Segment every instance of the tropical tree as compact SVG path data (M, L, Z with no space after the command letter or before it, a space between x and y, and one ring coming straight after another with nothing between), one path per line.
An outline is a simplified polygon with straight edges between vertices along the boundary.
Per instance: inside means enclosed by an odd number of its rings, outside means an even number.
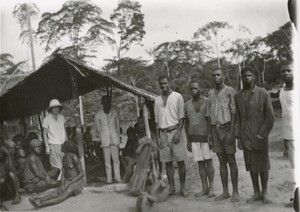
M48 51L54 47L56 48L56 52L62 52L73 58L83 61L88 57L92 57L95 52L96 46L104 43L104 41L110 40L110 36L112 32L111 28L114 27L114 24L102 18L102 10L97 6L87 1L68 1L63 4L61 9L56 12L52 13L47 12L42 14L37 33L41 41L41 44L45 45L45 51Z
M113 12L110 17L110 18L116 27L113 31L114 31L113 35L111 38L111 44L113 44L113 47L116 52L115 60L120 60L129 50L132 44L138 44L142 45L141 42L145 34L144 27L145 26L144 21L144 15L141 11L141 7L140 3L136 1L126 0L121 0L118 4L117 8L113 10Z
M233 28L226 22L221 22L213 21L215 22L210 22L205 25L202 27L198 28L198 29L194 34L193 38L195 39L199 39L207 42L207 44L211 46L214 51L214 52L216 55L217 60L218 64L218 67L220 67L220 34L221 34L223 30L227 30Z
M3 82L3 84L1 80L0 94L2 92L8 82L18 73L22 72L21 69L24 64L26 64L26 61L21 61L17 63L14 63L13 61L13 57L12 55L7 53L2 53L4 54L0 54L0 75L8 75L8 76Z
M20 25L21 29L20 38L23 42L27 42L30 46L31 53L32 65L34 72L36 69L35 57L34 50L34 38L36 33L32 28L31 23L31 19L37 17L39 13L39 10L37 6L33 3L23 3L15 6L13 11L13 15L17 20Z
M222 46L226 49L225 50L221 52L234 64L238 64L238 72L240 84L239 82L238 90L242 88L241 76L241 66L245 67L246 63L245 64L246 58L251 51L251 46L250 48L251 40L248 38L242 38L251 34L252 34L249 28L248 28L243 25L239 25L236 31L236 36L235 40L230 39L226 39L228 40L222 42Z
M179 63L187 63L192 65L201 64L203 65L205 60L208 58L207 53L210 52L210 48L202 42L200 41L194 41L178 40L174 42L165 42L161 44L154 48L153 52L152 50L152 56L153 54L155 60L158 60L163 61L164 66L165 66L167 71L167 75L170 76L170 72L169 63L172 61L176 61Z

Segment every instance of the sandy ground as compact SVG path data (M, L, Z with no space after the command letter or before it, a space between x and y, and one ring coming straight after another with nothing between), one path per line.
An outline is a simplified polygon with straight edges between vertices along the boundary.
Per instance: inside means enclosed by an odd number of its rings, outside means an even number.
M268 211L272 212L277 211L281 212L294 210L291 208L285 208L284 204L288 202L292 195L294 187L293 171L287 158L283 158L283 144L280 138L280 119L277 118L271 134L269 138L270 142L270 155L271 167L269 181L269 197L273 203L268 205L264 205L260 202L256 202L248 205L246 201L253 193L252 186L249 173L245 171L244 162L242 152L238 150L236 156L239 169L239 189L241 201L236 204L231 203L229 199L217 202L212 198L208 199L207 197L196 198L193 195L201 190L201 184L198 172L197 164L193 162L190 154L187 163L187 187L190 194L189 198L183 198L178 194L172 196L164 203L157 204L157 211L166 212L174 212L215 211ZM130 212L135 210L136 197L128 196L126 192L117 192L95 193L92 191L96 188L90 187L86 187L78 196L70 198L60 204L40 209L40 211L87 211L91 212L95 211L116 212ZM28 203L28 195L22 193L22 203L12 206L9 201L3 203L9 210L18 211L31 211L35 209ZM214 163L216 171L215 180L215 195L221 194L222 190L219 171L219 165L215 154L214 156ZM177 171L175 175L177 186L177 190L179 181ZM230 191L232 191L231 182L229 182Z

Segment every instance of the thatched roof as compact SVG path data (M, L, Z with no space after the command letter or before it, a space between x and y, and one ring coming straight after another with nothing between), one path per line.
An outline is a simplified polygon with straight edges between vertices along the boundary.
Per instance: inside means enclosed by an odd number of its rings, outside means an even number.
M25 115L29 115L36 114L47 108L50 100L54 98L58 99L63 102L72 99L71 71L74 77L75 75L79 95L83 95L96 89L108 86L113 86L139 96L144 97L147 102L153 102L156 96L156 95L136 87L127 84L105 73L100 72L77 61L67 58L59 54L55 54L49 61L44 64L35 72L31 74L6 92L0 96L0 121L22 117Z

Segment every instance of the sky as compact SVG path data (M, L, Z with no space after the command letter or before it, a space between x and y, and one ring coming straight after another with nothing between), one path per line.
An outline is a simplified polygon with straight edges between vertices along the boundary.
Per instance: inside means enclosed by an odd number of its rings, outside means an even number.
M212 21L225 21L234 26L242 24L249 28L253 33L247 37L252 38L259 36L265 36L269 33L276 30L285 23L289 21L287 9L287 0L204 0L138 0L142 6L141 10L144 15L145 27L146 34L142 42L142 46L134 45L125 56L136 58L141 57L147 60L153 59L147 52L162 43L167 41L186 40L192 40L193 33L199 28ZM34 2L40 10L40 15L45 12L56 12L61 8L65 0L50 0L52 1L38 0L25 1L23 0L11 0L7 1L1 0L1 53L9 53L14 56L14 61L17 62L24 60L28 60L30 68L31 67L29 46L19 41L20 27L12 14L13 9L16 4L28 2ZM95 68L99 69L106 63L105 59L111 59L115 54L110 45L104 45L97 48L96 58L88 62ZM117 6L118 0L92 0L92 2L101 8L103 12L102 18L108 19L113 10ZM34 46L37 68L41 65L43 61L51 52L45 52L42 45L38 42ZM32 28L37 29L39 18L32 21ZM57 47L64 45L60 43ZM235 36L235 34L229 36Z

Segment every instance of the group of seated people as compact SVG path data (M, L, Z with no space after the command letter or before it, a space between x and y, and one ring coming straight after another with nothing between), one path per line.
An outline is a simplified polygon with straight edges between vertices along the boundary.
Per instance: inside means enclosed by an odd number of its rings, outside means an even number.
M77 146L73 141L69 140L65 141L61 148L65 155L62 160L63 164L62 171L55 169L49 169L47 157L44 153L44 146L35 133L31 133L25 138L24 136L20 135L15 136L12 140L6 141L0 136L0 191L1 193L0 208L5 209L1 202L12 199L11 204L17 204L21 202L21 198L19 194L19 188L23 188L31 195L29 198L30 203L36 208L42 207L59 203L69 197L80 193L84 186L83 175L84 175L82 166L78 156ZM52 192L42 195L36 195L51 188L57 188ZM61 181L57 180L61 173Z

